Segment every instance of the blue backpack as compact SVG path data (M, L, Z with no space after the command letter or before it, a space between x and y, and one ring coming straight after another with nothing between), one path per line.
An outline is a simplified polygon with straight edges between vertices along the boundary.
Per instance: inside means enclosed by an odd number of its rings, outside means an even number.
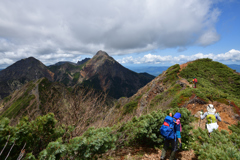
M176 134L174 130L175 121L174 121L173 117L169 116L166 116L164 120L164 122L160 129L158 130L160 130L160 134L166 139L168 140L175 139L176 139Z

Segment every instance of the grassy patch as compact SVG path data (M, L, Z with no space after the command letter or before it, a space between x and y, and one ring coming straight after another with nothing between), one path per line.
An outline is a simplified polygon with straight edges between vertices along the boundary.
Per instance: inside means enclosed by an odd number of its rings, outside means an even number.
M31 100L35 98L35 96L34 95L31 95L27 96L22 96L15 101L1 116L1 118L4 117L8 117L9 119L14 118L15 118L15 116L21 111L19 110L24 110L25 108L29 106Z
M240 95L240 91L239 93L240 87L240 75L235 74L234 71L225 65L221 63L212 61L212 60L207 58L205 59L200 59L193 62L195 63L191 63L185 68L180 72L180 76L184 78L188 79L188 81L191 81L194 76L198 79L198 83L197 86L206 88L210 88L210 90L213 90L219 92L219 94L224 94L222 93L235 95L235 97L239 97ZM220 99L221 95L219 95Z
M157 95L151 100L150 105L151 107L155 107L154 106L159 103L165 98L163 93Z
M163 81L164 84L168 83L173 84L171 83L175 83L175 82L178 78L177 73L179 72L180 68L179 64L176 64L168 68L168 70L166 72L166 77Z
M121 106L120 102L119 104L118 102L116 105L116 109L117 107L119 109Z
M8 96L3 99L5 104L6 103L12 98L12 97L10 95Z
M44 78L39 84L39 92L42 92L49 88L49 87L51 84L51 83L48 79Z
M73 83L76 83L78 80L80 76L80 73L78 72L74 74L73 77Z
M125 115L133 112L134 109L135 111L136 107L137 109L138 103L137 101L132 101L130 102L123 106L125 107L123 107L124 109L123 115Z

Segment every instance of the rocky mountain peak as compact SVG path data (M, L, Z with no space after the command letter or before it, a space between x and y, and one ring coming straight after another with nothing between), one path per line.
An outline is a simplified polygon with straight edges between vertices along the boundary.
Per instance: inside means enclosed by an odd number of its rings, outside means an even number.
M124 67L115 60L105 52L100 50L97 53L93 58L88 61L86 65L80 72L80 77L79 82L83 82L82 83L90 86L94 86L94 88L101 90L107 93L111 96L115 98L118 98L124 96L128 97L132 95L137 92L137 90L145 85L153 79L153 78L144 75L138 74Z
M102 56L109 57L109 56L105 51L99 50L95 56Z
M54 73L48 70L46 66L41 62L33 57L27 57L29 58L22 59L16 62L10 66L0 72L0 96L3 97L7 96L13 91L30 81L38 79L44 77L52 81L54 80Z

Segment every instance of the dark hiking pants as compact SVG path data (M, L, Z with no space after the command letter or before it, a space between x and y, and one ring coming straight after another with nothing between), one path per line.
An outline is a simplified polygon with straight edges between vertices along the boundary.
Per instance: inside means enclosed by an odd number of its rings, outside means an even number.
M162 159L164 159L166 155L166 153L168 149L170 144L171 144L172 150L169 160L174 160L175 159L175 155L177 150L178 142L176 138L176 140L174 139L172 140L165 140L164 142L164 146L162 150L161 160Z

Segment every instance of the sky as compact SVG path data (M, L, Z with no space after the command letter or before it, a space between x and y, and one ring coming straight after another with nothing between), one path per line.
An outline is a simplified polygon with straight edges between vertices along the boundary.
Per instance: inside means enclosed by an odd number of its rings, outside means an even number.
M100 50L107 52L107 53L124 66L132 65L141 66L170 66L177 63L180 64L202 58L210 58L225 64L240 64L240 0L148 0L33 0L14 0L8 1L4 0L0 0L0 68L5 68L19 60L29 57L35 57L46 65L54 64L60 61L67 61L76 62L86 58L91 58Z

